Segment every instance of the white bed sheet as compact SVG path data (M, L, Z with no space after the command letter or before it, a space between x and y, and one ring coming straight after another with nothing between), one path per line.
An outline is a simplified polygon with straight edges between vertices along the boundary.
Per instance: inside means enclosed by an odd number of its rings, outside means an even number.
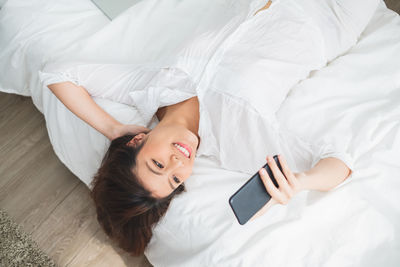
M316 72L294 88L278 112L278 116L288 129L306 136L307 131L313 131L313 125L321 125L315 130L350 133L344 143L355 156L355 171L351 182L330 193L304 192L295 197L287 206L277 205L262 217L244 226L238 225L228 205L228 198L247 178L240 173L223 170L206 158L198 158L191 178L186 184L189 191L174 200L166 216L154 231L154 236L145 253L150 262L156 266L247 266L251 265L276 266L399 266L400 260L400 210L398 205L400 189L400 104L400 20L398 16L385 8L382 3L357 46L322 70ZM48 61L62 58L64 50L75 49L74 43L88 35L103 34L107 30L108 20L88 1L60 1L54 2L42 0L30 2L15 0L7 2L0 12L10 12L1 16L0 43L5 48L15 50L0 50L0 90L25 95L31 95L37 108L44 112L51 142L58 157L83 181L88 184L108 144L104 137L75 117L48 91L42 91L36 72ZM95 99L101 106L121 121L142 124L135 108L102 99ZM132 40L128 38L116 61L134 60L138 62L150 58L133 53L124 58L127 46ZM79 160L65 157L71 146L80 147L82 156ZM64 10L45 20L34 20L43 15L48 16L46 10ZM297 207L305 199L308 205L300 213ZM169 47L171 52L175 50L177 42ZM23 5L27 13L20 13ZM60 30L69 34L59 35ZM4 28L4 24L16 27Z

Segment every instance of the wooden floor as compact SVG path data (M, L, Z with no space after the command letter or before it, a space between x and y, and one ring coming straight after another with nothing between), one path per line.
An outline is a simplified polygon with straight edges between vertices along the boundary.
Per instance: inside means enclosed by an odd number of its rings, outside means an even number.
M26 232L31 234L40 247L52 257L59 266L151 266L144 256L135 258L128 255L112 245L99 226L96 219L94 206L89 197L89 189L61 163L55 154L49 141L43 116L34 106L30 98L10 94L0 93L0 207L9 213L12 218L23 227Z
M62 164L53 152L47 133L44 119L41 113L34 107L30 98L10 94L0 93L0 207L8 212L12 218L24 228L26 232L31 234L40 247L52 257L59 266L151 266L144 256L136 258L132 257L121 251L108 240L96 221L94 207L89 197L89 189ZM387 0L387 6L399 12L400 10L400 0Z
M387 7L395 11L399 14L400 14L400 0L385 0L384 2L386 3Z

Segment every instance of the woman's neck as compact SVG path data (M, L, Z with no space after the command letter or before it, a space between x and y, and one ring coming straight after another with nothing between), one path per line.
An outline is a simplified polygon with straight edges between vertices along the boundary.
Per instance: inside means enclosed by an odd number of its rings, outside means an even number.
M199 111L199 103L197 97L192 97L192 98L176 104L160 108L158 110L156 113L157 118L159 119L160 123L178 123L184 126L189 130L195 134L200 140L198 133L200 116Z

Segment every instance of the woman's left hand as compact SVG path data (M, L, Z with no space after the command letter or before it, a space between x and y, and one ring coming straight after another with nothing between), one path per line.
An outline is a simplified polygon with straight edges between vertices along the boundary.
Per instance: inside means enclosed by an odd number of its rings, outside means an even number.
M252 217L252 219L260 216L266 212L271 206L277 203L281 204L286 205L293 196L297 193L302 190L301 183L299 179L300 177L304 176L304 173L293 173L290 169L285 159L279 154L278 158L282 168L283 174L280 170L275 161L271 156L267 156L267 161L270 168L277 182L279 187L275 186L267 172L263 167L259 171L260 176L268 193L270 194L271 198L263 208Z
M271 156L267 156L267 161L270 168L278 184L278 188L274 185L266 170L263 167L259 172L262 180L266 189L273 199L278 203L286 205L292 197L301 190L301 185L296 176L290 169L287 164L286 160L279 154L278 158L282 168L283 174L280 170L275 161Z

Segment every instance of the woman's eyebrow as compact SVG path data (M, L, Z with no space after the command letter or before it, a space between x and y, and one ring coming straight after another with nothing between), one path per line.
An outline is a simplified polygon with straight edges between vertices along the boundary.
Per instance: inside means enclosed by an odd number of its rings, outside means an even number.
M163 176L162 174L154 170L149 166L147 162L145 162L146 165L149 170L155 174L159 176ZM172 184L170 180L168 178L168 182L171 188L171 189L175 190L176 189Z

